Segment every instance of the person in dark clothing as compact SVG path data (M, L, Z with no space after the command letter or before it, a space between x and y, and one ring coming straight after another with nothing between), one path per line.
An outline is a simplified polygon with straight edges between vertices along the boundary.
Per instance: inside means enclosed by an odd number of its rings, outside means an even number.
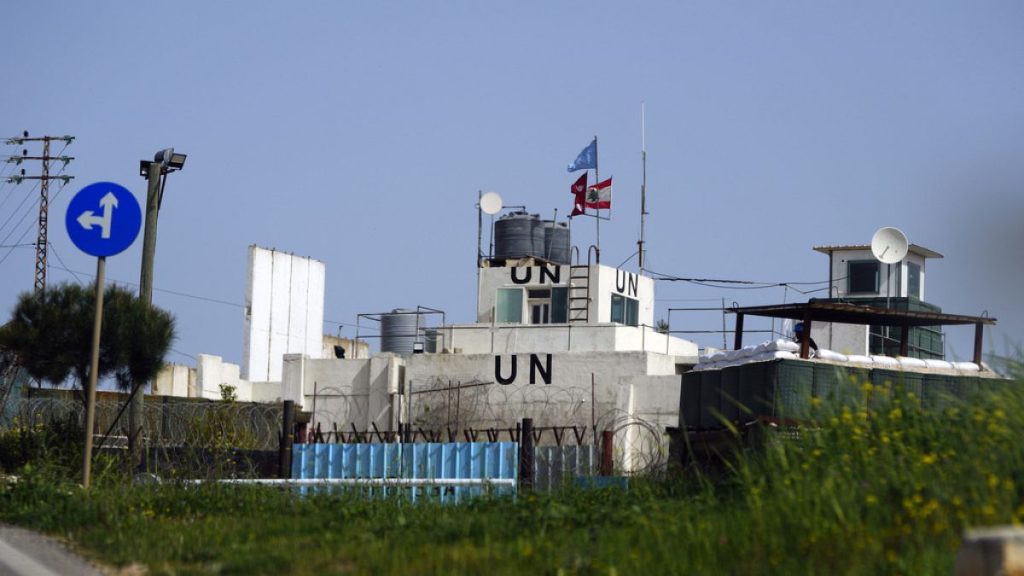
M799 343L802 342L804 326L802 322L795 324L794 331L795 335L794 337L795 341ZM814 339L808 336L809 342L808 341L809 346L813 351L817 352L819 348Z

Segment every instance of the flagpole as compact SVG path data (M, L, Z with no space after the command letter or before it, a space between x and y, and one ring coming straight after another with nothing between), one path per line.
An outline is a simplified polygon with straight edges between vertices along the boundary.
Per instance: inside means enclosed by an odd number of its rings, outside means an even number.
M596 256L598 265L600 262L600 210L599 206L596 210L596 242L597 252ZM598 167L599 165L599 158L597 142L597 137L595 134L594 139L594 149L595 153L594 155L595 185L600 184L599 171Z

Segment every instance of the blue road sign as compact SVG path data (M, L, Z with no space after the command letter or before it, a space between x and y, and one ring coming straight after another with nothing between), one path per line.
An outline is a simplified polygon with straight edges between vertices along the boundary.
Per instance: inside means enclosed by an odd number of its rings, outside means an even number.
M109 182L97 182L89 185L80 190L70 202L65 220L67 231L72 242L82 251L93 256L104 257L120 253L133 243L141 227L141 208L131 192L122 186Z

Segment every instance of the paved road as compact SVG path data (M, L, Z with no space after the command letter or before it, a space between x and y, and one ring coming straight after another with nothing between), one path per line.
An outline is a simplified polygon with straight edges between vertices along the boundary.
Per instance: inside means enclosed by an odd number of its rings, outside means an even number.
M27 530L0 524L0 575L23 576L101 576L101 572L82 558L72 553L63 545L54 540Z

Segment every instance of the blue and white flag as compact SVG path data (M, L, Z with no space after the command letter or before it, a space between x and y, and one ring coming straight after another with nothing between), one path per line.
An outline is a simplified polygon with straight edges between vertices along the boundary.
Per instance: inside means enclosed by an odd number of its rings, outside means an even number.
M584 169L597 169L597 140L595 136L593 141L581 151L575 160L567 166L567 171L572 172Z

